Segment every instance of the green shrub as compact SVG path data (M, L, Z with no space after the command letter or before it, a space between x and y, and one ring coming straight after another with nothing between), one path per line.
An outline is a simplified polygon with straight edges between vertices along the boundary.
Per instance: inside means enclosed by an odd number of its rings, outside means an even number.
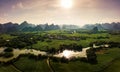
M6 58L9 58L13 56L13 53L11 52L7 52L2 55Z
M3 51L6 52L12 52L14 50L11 48L7 48Z

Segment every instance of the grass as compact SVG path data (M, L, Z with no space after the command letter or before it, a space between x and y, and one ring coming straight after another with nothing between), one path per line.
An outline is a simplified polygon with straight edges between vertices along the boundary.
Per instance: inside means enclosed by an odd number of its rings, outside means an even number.
M107 33L95 34L81 34L77 33L73 34L68 34L66 33L61 35L70 36L78 36L87 37L87 39L85 40L81 40L77 41L73 40L59 40L53 39L52 42L46 42L46 40L43 42L39 41L35 44L33 44L33 48L41 50L46 50L47 48L46 48L48 45L48 48L55 48L58 49L60 44L67 44L76 43L82 45L84 47L88 47L91 42L98 41L107 41L120 42L119 37L120 39L120 35L111 35ZM100 39L96 39L97 37L101 37L99 36L104 37L108 37L110 38ZM51 33L55 34L56 33L53 33L57 31L51 31L47 33L53 34Z
M77 37L81 36L86 37L90 37L95 38L99 36L105 37L109 35L108 33L104 33L96 34L87 34L83 33L79 34L81 33L68 34L67 33L62 35L71 36L79 36Z
M13 65L8 65L6 66L0 65L0 72L20 72L20 71L16 69Z
M110 39L107 40L109 41L120 42L120 35L110 35Z
M55 48L58 49L59 47L59 45L64 44L65 44L78 43L76 41L64 40L52 40L52 42L48 42L44 41L45 42L38 41L37 44L33 44L33 48L41 50L46 50L47 48L46 48L48 45L48 48Z
M107 33L101 34L90 34L92 35L86 34L80 34L76 33L74 34L64 34L62 35L69 36L84 36L82 37L86 36L84 37L91 37L86 39L87 40L74 41L76 40L72 41L74 40L57 40L55 39L51 41L53 42L49 42L43 41L45 42L38 41L35 45L34 43L33 48L42 50L46 50L46 46L48 46L50 48L55 47L53 48L57 48L55 49L59 48L59 45L62 44L67 44L76 43L82 45L84 47L88 47L90 43L94 41L98 41L98 40L97 38L96 40L95 38L99 36L100 36L104 37L108 35ZM99 40L104 40L105 40L105 41L109 39L100 39Z
M37 61L32 59L28 59L28 57L21 57L18 61L13 64L22 71L27 72L49 72L50 71L46 62L46 60L41 60Z
M103 71L104 72L120 72L120 58L116 60L110 65L110 66Z
M89 64L78 61L73 61L75 62L70 62L67 64L65 63L61 63L51 62L53 66L53 68L54 68L56 72L90 72L91 70L89 66ZM89 68L88 69L88 67L89 67Z
M6 40L8 40L16 37L17 36L12 36L8 34L0 34L0 38L1 37Z

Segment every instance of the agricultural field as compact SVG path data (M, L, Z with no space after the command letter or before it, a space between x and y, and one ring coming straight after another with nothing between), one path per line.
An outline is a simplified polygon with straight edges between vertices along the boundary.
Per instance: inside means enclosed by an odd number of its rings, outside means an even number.
M119 72L120 70L120 59L116 59L118 60L113 61L111 65L102 72Z
M12 65L0 65L0 72L22 72L17 69Z
M33 59L29 59L28 57L21 57L18 61L14 62L13 65L23 72L50 72L49 69L48 64L47 66L46 60L41 60L37 61Z
M39 41L38 40L36 44L33 44L33 48L43 50L41 49L45 50L47 45L48 48L57 48L55 49L59 48L59 45L62 44L69 44L76 43L83 46L84 48L90 46L90 43L97 41L103 41L107 42L111 41L116 42L120 42L119 38L120 36L120 35L113 35L106 33L102 33L98 34L100 33L96 34L87 34L81 33L83 34L78 33L72 34L64 33L59 34L64 36L71 37L81 37L86 39L75 40L71 40L67 39L63 40L55 39L45 39L45 41L43 42ZM51 34L56 35L60 35L53 32L49 31L51 32L47 32L47 33L53 35Z

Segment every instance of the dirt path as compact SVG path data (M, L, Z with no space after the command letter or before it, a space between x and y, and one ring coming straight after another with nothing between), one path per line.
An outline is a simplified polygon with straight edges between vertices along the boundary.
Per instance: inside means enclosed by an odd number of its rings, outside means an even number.
M46 61L49 68L51 72L55 72L55 71L52 66L51 67L49 56Z

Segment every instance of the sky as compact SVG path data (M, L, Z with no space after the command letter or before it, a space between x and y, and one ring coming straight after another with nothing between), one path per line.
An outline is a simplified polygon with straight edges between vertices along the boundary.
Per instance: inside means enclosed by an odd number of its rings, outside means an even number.
M73 24L83 26L81 25L87 24L104 23L109 22L107 23L116 22L120 22L120 0L0 0L0 23L12 22L15 23L20 23L24 21L28 21L29 23L38 24L42 24L47 23L52 24L50 23L59 24Z

